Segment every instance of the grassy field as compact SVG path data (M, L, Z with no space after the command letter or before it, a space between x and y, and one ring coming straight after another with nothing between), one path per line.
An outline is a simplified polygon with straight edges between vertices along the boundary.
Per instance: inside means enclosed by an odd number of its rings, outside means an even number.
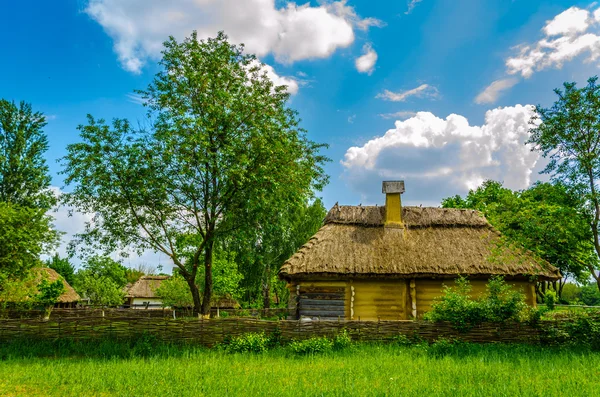
M586 396L599 395L600 354L582 350L554 349L529 346L473 345L418 347L387 345L359 345L345 351L309 356L295 356L289 350L279 349L262 354L236 354L190 347L164 347L139 352L150 355L145 358L132 356L130 347L106 343L102 346L96 345L68 347L44 344L25 347L14 343L0 346L0 396L239 396L243 395L270 396L381 396L385 395L460 396Z

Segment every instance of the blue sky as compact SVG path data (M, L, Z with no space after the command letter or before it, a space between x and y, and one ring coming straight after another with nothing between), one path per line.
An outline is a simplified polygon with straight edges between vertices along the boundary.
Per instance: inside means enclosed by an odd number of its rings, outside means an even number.
M0 30L2 57L0 64L0 98L27 101L47 115L50 149L47 155L55 187L64 187L57 159L64 155L66 145L78 141L77 125L85 122L87 112L97 117L143 120L145 112L131 92L145 88L156 72L161 43L171 34L181 39L196 28L203 38L223 29L233 41L242 42L267 65L276 81L289 83L294 94L289 105L298 110L311 139L331 145L326 153L333 161L326 167L332 181L321 194L327 207L334 204L383 203L380 184L382 179L406 179L405 203L435 205L447 195L463 194L486 178L502 180L510 188L521 189L538 179L544 161L523 145L532 104L550 105L555 99L552 90L568 80L583 84L587 78L598 73L600 50L600 13L594 13L598 6L591 2L503 0L473 1L430 0L384 1L315 1L297 4L279 0L96 0L20 1L0 5ZM62 219L60 212L56 223L72 232L85 217Z

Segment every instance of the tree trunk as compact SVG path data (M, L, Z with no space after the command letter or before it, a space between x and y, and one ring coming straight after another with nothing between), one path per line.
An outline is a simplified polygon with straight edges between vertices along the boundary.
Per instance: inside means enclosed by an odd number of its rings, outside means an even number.
M211 238L206 244L205 249L204 265L205 267L205 276L204 291L201 309L200 314L207 319L210 315L212 293L213 291L212 265L213 261L213 247L214 243Z
M185 276L186 282L187 282L190 289L190 291L192 295L194 308L193 309L193 315L197 315L200 311L201 307L201 303L199 290L197 285L195 282L195 278L194 276L190 274Z

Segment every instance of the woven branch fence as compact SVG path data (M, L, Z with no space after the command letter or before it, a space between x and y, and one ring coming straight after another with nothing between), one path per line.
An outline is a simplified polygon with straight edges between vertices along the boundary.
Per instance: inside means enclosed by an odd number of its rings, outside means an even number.
M421 321L317 321L272 321L244 318L213 319L209 320L142 317L59 317L45 321L38 319L10 319L0 320L0 340L24 339L76 340L93 340L106 338L127 339L147 332L161 340L172 342L187 342L210 346L220 343L227 338L239 336L251 332L263 332L270 334L278 330L283 341L300 340L315 336L334 336L346 329L352 338L359 341L385 341L402 334L410 338L417 336L428 341L434 341L440 338L450 338L473 342L535 343L539 341L544 325L536 327L518 323L493 324L489 323L476 326L467 332L459 332L450 323L433 323Z
M191 317L193 311L181 309L167 309L163 308L153 309L127 309L105 308L54 308L51 313L52 319L61 318L72 318L76 317L80 318L99 317L122 318L174 318ZM247 317L276 317L283 318L287 317L289 313L289 309L285 308L259 309L221 309L218 311L214 307L211 311L211 316L214 317L218 314L222 316ZM38 318L44 317L45 312L42 310L9 310L7 311L0 311L0 322L3 319L15 319Z

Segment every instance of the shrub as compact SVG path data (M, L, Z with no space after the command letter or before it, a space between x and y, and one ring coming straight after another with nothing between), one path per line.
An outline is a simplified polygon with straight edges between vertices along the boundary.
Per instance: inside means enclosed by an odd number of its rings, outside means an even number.
M439 338L430 345L427 350L428 354L434 357L443 357L447 355L453 351L457 342L451 339Z
M544 295L544 302L548 310L554 310L557 302L557 296L555 292L551 290L547 290L545 294Z
M581 311L564 313L559 318L563 320L543 328L542 341L547 344L554 345L560 345L564 344L571 345L580 345L588 347L594 350L600 350L600 320L589 313Z
M231 338L225 346L226 351L233 353L243 353L247 352L252 353L262 353L266 351L268 347L269 338L265 336L264 332L259 333L248 333L238 337Z
M333 349L334 343L326 337L313 337L308 339L300 341L295 341L290 343L289 347L294 353L302 355L324 353L329 352Z
M132 356L145 357L149 357L154 353L155 347L158 343L156 336L146 332L144 332L137 337L133 338L132 343L132 347L131 352Z
M468 280L460 276L456 281L456 287L444 287L444 294L433 303L431 311L425 314L425 319L432 321L447 321L451 323L460 331L466 331L483 322L503 322L508 320L519 321L527 320L529 309L524 300L524 295L518 291L514 291L511 286L506 284L502 277L492 277L486 286L486 294L478 299L470 296L472 288Z
M333 341L333 350L334 350L338 351L347 349L352 346L352 340L347 330L344 330L337 335L336 336Z

